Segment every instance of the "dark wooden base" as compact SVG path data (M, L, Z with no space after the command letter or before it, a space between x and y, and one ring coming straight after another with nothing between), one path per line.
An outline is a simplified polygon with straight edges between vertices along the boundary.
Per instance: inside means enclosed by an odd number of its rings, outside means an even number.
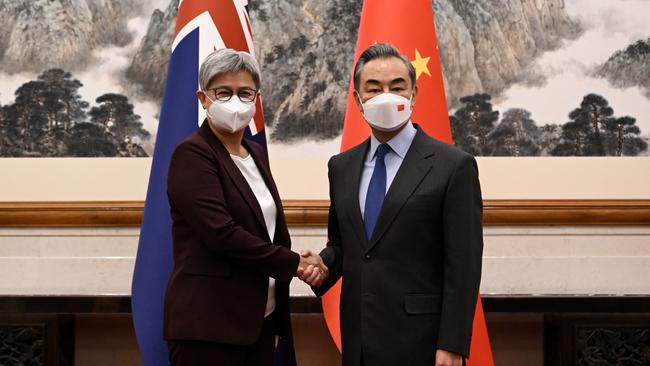
M74 314L56 314L0 313L0 365L7 366L69 366L74 365Z
M650 365L650 296L482 296L484 309L487 314L536 314L543 317L544 364L549 366L566 365L582 366L591 365L605 366L614 365ZM127 314L131 313L130 296L0 296L0 365L42 365L63 366L74 365L75 317L84 314L103 316L114 314ZM292 313L297 314L322 314L320 299L312 297L293 297L291 301Z
M563 296L497 295L482 295L484 312L531 313L650 313L650 295L610 296ZM0 296L0 314L15 313L57 313L61 314L86 313L131 313L130 296ZM293 313L322 313L322 309L320 299L309 296L307 297L291 297L291 308Z
M544 348L545 366L563 365L588 366L586 365L609 366L627 365L632 366L650 366L650 313L628 314L585 313L580 314L554 313L545 315Z

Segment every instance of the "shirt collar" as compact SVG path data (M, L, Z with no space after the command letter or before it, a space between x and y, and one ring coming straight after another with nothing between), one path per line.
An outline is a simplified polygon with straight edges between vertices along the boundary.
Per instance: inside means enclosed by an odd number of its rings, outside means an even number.
M417 132L417 129L413 125L411 121L408 121L405 127L400 132L386 143L391 147L392 152L396 153L400 158L404 159ZM374 159L377 148L381 144L371 132L370 139L370 147L367 160L371 161Z

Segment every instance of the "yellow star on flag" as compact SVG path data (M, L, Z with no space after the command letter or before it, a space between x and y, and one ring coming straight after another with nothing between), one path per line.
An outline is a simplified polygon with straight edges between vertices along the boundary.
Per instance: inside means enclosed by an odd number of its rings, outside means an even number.
M431 76L428 66L427 67L430 57L427 57L423 58L420 54L418 50L416 48L415 53L415 60L411 61L412 64L416 70L416 80L419 78L422 73L427 74L425 75Z

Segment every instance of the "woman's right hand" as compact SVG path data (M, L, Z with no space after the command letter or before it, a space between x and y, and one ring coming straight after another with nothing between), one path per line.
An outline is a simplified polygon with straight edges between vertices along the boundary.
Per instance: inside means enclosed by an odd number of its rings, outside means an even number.
M319 255L313 253L309 250L303 250L300 254L300 261L296 272L296 276L309 285L315 287L320 287L327 278L329 274L329 271Z

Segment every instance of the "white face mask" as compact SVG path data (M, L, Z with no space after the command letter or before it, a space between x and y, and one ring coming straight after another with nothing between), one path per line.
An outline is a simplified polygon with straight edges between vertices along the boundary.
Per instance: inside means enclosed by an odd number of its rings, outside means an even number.
M364 118L371 126L381 131L391 132L398 129L408 122L411 115L411 100L399 95L391 93L383 93L371 98L362 104Z
M233 133L241 130L249 124L256 112L255 102L247 103L240 100L237 95L233 95L230 100L226 102L214 101L208 97L206 92L206 98L212 102L207 110L207 114L211 123L217 128Z

